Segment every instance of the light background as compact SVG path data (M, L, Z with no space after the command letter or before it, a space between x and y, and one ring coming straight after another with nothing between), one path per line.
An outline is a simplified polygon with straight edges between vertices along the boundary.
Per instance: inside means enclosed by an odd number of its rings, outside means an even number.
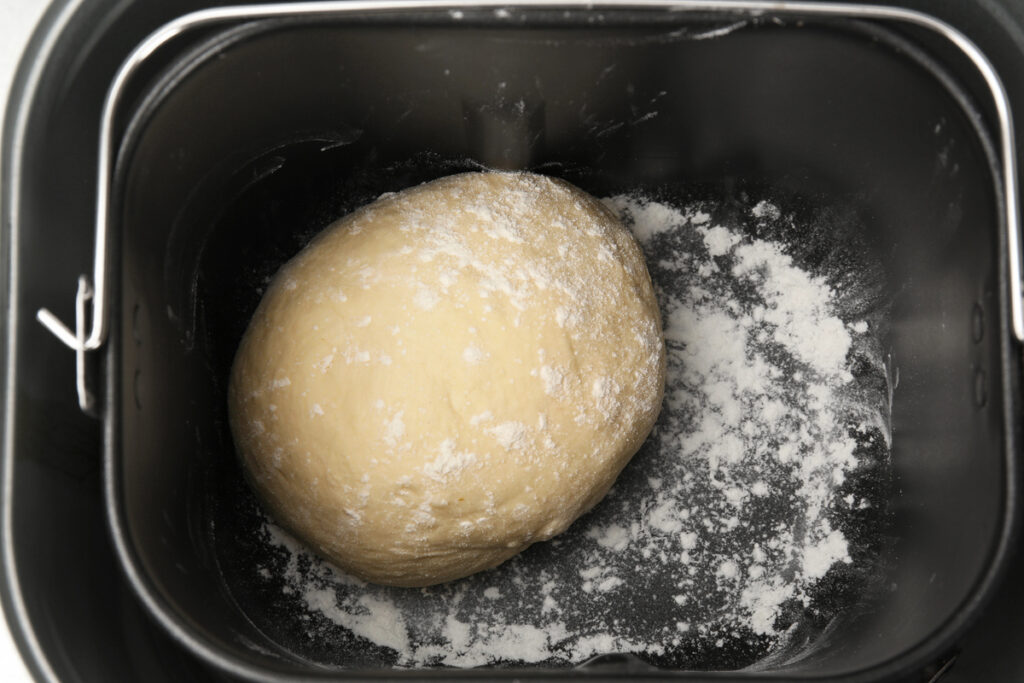
M3 105L0 109L1 119L7 102L9 87L22 52L34 27L48 4L48 0L0 0L0 101ZM0 611L0 680L4 683L29 683L31 679L11 638L1 610Z

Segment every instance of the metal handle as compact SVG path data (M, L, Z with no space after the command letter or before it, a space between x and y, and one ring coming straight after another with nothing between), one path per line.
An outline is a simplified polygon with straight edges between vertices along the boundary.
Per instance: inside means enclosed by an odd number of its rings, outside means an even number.
M111 144L114 113L123 88L140 64L161 46L186 28L173 21L153 33L134 50L120 67L106 95L102 111L97 170L97 202L95 218L93 269L92 279L85 275L79 276L75 300L75 330L71 329L47 308L39 308L35 318L64 344L76 352L76 389L79 405L83 412L92 413L96 404L95 395L88 386L86 362L86 353L101 348L106 339L109 322L107 299L107 288L109 280L108 257L108 223L109 189L113 152Z
M76 351L76 381L79 403L83 410L91 410L95 400L86 383L85 354L104 345L108 328L107 288L109 277L107 258L109 189L111 169L114 112L125 85L142 62L171 39L195 27L227 22L290 16L343 15L361 12L383 13L404 9L448 9L457 21L456 10L494 9L496 21L509 20L512 15L504 9L519 7L575 7L567 3L547 0L443 0L331 0L322 2L277 3L262 5L243 5L200 10L175 19L148 36L121 65L107 93L102 112L99 151L93 277L80 276L76 298L76 325L73 331L45 307L37 312L36 318L65 345ZM955 44L971 60L988 85L995 105L1000 131L1000 147L1006 208L1005 225L1009 264L1012 330L1017 341L1024 342L1024 291L1016 162L1012 117L1006 91L992 64L972 41L948 24L922 12L885 6L838 3L702 0L592 0L583 7L591 9L642 8L675 11L715 11L753 16L771 15L835 16L910 23L938 33ZM90 317L88 335L84 329Z
M76 351L76 389L81 410L87 413L92 413L95 407L95 396L87 386L85 354L87 350L86 324L87 306L94 298L94 291L85 275L79 277L76 298L76 327L73 333L47 309L40 309L36 316L41 323L64 343Z

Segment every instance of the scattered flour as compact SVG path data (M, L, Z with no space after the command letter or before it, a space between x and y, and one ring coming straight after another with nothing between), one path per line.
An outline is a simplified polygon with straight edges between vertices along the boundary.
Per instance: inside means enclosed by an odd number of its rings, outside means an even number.
M468 363L479 363L485 360L489 355L477 346L470 345L465 348L462 355L464 361Z
M528 443L528 428L523 423L512 421L508 421L500 424L489 430L503 447L508 450L513 449L522 449L526 447Z
M389 420L384 423L384 440L387 445L393 448L398 445L400 440L405 435L405 425L403 419L404 411L399 411Z
M425 464L423 469L426 474L435 479L443 481L450 475L463 469L477 461L477 455L467 451L457 451L455 440L450 438L444 440L440 445L438 458Z
M724 221L708 203L679 208L633 196L617 196L605 201L630 226L643 247L659 297L668 349L668 379L663 410L652 436L601 504L564 534L493 569L453 583L422 589L399 589L367 585L324 564L267 520L261 532L270 550L267 561L252 569L254 581L281 584L282 609L310 629L310 637L349 643L345 660L360 663L367 643L387 650L386 663L402 667L439 666L468 667L505 663L576 664L601 653L632 652L653 661L686 666L697 653L740 644L763 656L782 646L811 603L813 589L835 568L849 567L856 557L837 520L843 510L861 509L861 499L841 487L857 475L864 453L888 449L887 387L861 378L884 376L873 325L846 312L828 274L808 272L798 265L786 244L761 237L747 222L786 220L779 208L767 201L756 202L743 219ZM523 448L533 439L531 427L518 422L495 423L487 410L471 418L507 449ZM436 478L473 464L473 456L446 441L428 468ZM541 364L536 375L547 393L563 392L566 379L562 370ZM402 436L401 412L383 427L387 443ZM415 304L427 309L436 303L436 293L425 290ZM599 381L587 389L596 397L614 393ZM581 324L566 311L557 311L558 325ZM479 350L468 346L463 358L474 363ZM380 666L380 654L365 662ZM512 230L494 238L514 239Z

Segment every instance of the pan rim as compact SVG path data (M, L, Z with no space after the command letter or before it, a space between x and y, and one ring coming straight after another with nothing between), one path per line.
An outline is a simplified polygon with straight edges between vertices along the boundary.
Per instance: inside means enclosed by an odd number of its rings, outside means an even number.
M113 343L107 344L108 357L104 411L104 491L107 517L118 560L137 596L166 631L205 661L225 671L254 681L281 680L315 680L338 675L383 675L407 677L457 677L461 680L483 679L481 671L435 670L326 670L321 674L311 672L302 674L256 666L219 649L214 643L199 636L166 602L146 576L132 546L121 504L119 471L120 457L116 435L119 427L118 336L113 334ZM826 678L815 676L814 680L865 681L905 672L941 654L963 630L997 585L1016 530L1015 454L1017 450L1017 435L1012 418L1018 390L1019 363L1011 351L1015 325L1006 315L1000 315L1003 382L1006 485L1002 525L988 567L962 603L961 609L914 647L872 667ZM386 10L450 10L460 8L550 9L567 7L565 3L529 1L511 4L493 0L441 2L426 0L397 0L391 3L356 0L347 3L325 2L258 6L267 19L286 17L275 8L311 7L306 16L324 13L353 18ZM1016 189L1015 169L1008 175L1004 157L1002 166L992 159L997 203L1005 222L999 228L1000 309L1012 311L1013 290L1005 279L1021 281L1013 276L1012 259L1007 269L1006 250L1014 248L1010 228L1016 224L1016 192L1005 194L1009 180ZM768 2L674 2L670 0L644 0L634 3L595 1L590 8L638 10L707 10L713 7L750 16L763 12L779 13L780 5ZM201 11L183 17L158 30L137 49L135 55L156 36L180 35L181 31L255 17L241 13L245 6ZM873 8L868 5L811 5L807 3L782 3L785 14L844 19L836 8ZM934 30L943 23L918 12L880 8L886 11L878 16L859 14L856 19L903 20ZM760 673L738 671L713 674L717 680L758 678ZM524 669L486 671L486 678L522 676ZM706 672L675 672L654 670L652 676L688 675L698 677ZM557 677L573 674L573 668L560 671L542 670L543 675ZM782 672L794 680L810 678L805 674ZM113 114L105 109L104 126L112 121ZM104 259L109 258L109 244L104 243ZM179 27L174 33L164 33L170 27ZM160 45L146 51L147 57ZM1012 147L1012 125L1008 133Z

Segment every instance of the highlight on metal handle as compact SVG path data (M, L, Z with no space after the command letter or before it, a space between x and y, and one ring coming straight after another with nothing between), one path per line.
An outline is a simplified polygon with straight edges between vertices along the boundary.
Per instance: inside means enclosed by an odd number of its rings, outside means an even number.
M75 311L76 328L73 332L46 308L38 310L36 317L45 327L66 345L75 350L76 356L76 388L80 410L90 414L95 409L95 397L87 384L86 352L91 349L87 346L88 339L86 335L87 307L94 299L94 291L85 275L81 275L78 280Z
M1007 93L991 62L971 40L952 26L923 12L887 6L851 3L776 2L769 0L590 0L584 6L549 0L329 0L314 2L275 3L218 7L195 11L175 19L148 36L121 65L107 93L102 112L99 146L93 273L92 280L80 275L76 301L76 325L73 331L46 308L38 310L36 318L65 345L76 351L79 404L87 411L95 404L85 378L85 353L102 347L108 329L107 284L108 209L114 113L125 85L143 61L176 36L194 28L232 21L246 21L286 16L342 16L359 13L386 13L398 10L449 10L454 22L463 10L494 10L496 20L510 20L509 8L582 8L590 10L653 9L681 12L718 12L755 17L767 14L852 18L909 23L935 32L956 45L972 62L989 87L998 119L1003 191L1005 196L1005 234L1007 248L1012 330L1015 338L1024 343L1024 272L1013 123Z

